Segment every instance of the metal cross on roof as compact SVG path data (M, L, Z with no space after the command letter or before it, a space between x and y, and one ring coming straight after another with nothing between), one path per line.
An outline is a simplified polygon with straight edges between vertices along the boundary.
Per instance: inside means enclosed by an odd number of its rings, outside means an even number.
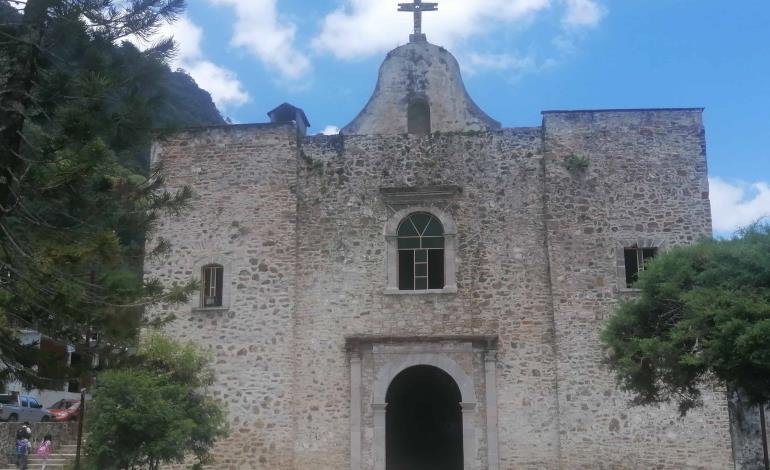
M414 37L418 38L422 37L421 25L422 19L422 12L427 11L436 11L438 8L438 3L423 3L422 0L413 0L413 3L399 3L399 11L404 12L414 12Z

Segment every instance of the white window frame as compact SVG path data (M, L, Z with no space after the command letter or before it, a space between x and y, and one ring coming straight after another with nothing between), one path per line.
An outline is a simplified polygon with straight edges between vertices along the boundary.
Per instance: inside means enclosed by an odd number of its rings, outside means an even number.
M192 311L210 311L229 310L231 303L232 265L229 259L219 256L208 256L195 261L193 276L200 282L200 288L190 299L190 306ZM222 266L222 305L214 307L207 307L203 305L203 268L210 265L218 265Z
M387 221L384 230L384 234L386 245L385 256L386 287L384 293L398 295L430 294L457 293L456 272L457 261L456 246L456 238L457 230L455 222L449 214L435 207L423 206L411 206L395 212ZM407 290L400 290L398 286L398 230L400 223L410 215L418 212L428 213L433 216L442 224L444 231L444 274L445 280L443 289Z

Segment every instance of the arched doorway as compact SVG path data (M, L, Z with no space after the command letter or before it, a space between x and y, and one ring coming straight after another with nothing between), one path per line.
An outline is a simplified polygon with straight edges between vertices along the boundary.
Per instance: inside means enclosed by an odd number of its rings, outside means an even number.
M386 470L463 470L463 423L460 403L462 395L457 384L451 376L437 367L425 365L418 365L407 368L398 374L389 385L386 396L387 407L386 424Z

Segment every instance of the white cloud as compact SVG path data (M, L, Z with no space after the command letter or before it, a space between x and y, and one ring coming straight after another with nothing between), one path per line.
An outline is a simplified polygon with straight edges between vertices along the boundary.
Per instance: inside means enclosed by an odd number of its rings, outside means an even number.
M337 126L333 125L327 125L321 132L321 134L326 135L335 135L339 134L340 130L341 129Z
M231 106L236 106L244 104L250 100L249 96L238 79L235 73L208 61L193 61L186 65L182 63L182 68L186 69L189 74L194 78L199 86L207 91L211 94L214 101L220 109L225 109Z
M717 177L709 178L713 225L714 231L727 232L732 232L761 218L770 216L770 182L761 182L747 183L741 182L729 183Z
M283 77L296 80L300 78L310 70L310 60L294 46L297 26L292 23L279 19L276 7L276 0L208 0L215 5L225 5L233 8L237 17L231 42L233 46L243 47L267 65L277 70Z
M188 17L182 16L174 23L166 24L151 38L147 42L135 37L127 38L139 47L146 47L159 39L173 36L177 46L177 53L170 63L171 68L181 68L187 71L201 88L209 92L218 108L223 110L231 106L237 106L245 103L249 100L249 96L234 72L215 64L204 57L201 46L203 35L202 29L191 21Z
M388 2L367 0L345 0L343 6L335 10L324 18L321 32L312 42L316 50L328 52L341 59L348 59L368 56L386 51L405 41L412 30L412 23L410 14L397 11L394 4ZM443 0L439 5L439 13L423 13L424 29L432 42L450 48L462 40L503 27L508 28L526 23L540 13L552 7L556 0ZM564 0L566 7L563 23L570 26L593 26L601 20L604 10L593 0Z
M470 74L474 74L483 71L506 71L515 74L529 71L538 67L533 56L518 57L510 54L486 54L473 52L465 56L461 62L463 69Z
M605 14L605 10L597 3L593 0L566 0L567 8L564 16L562 20L565 25L572 27L592 27L597 25L601 20Z

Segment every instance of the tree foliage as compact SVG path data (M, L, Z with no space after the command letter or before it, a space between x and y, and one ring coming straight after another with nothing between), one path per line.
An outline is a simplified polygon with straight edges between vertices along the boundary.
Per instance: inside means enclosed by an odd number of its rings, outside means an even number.
M145 254L144 237L161 213L184 211L190 189L172 193L161 190L163 181L158 171L148 172L146 157L154 126L174 124L163 110L173 109L167 99L176 85L190 87L189 78L170 72L164 62L174 53L173 41L165 40L142 52L122 39L132 35L145 38L155 33L164 21L171 21L184 9L184 0L0 0L0 235L0 380L18 379L30 386L49 387L54 386L32 368L39 359L36 349L20 345L14 336L17 327L33 328L54 339L105 354L135 340L144 304L154 301L180 301L193 286L187 284L167 291L156 281L142 279L142 259L167 247L164 240Z
M88 423L90 436L87 445L88 463L91 468L102 470L120 469L125 470L143 468L153 470L165 463L180 463L192 453L196 461L195 468L209 460L208 452L217 439L225 435L225 416L222 402L204 396L205 388L213 383L214 377L205 357L191 344L182 345L155 333L144 338L138 351L124 366L104 372L100 377Z
M639 298L622 305L606 326L601 338L610 351L609 364L616 374L622 388L633 393L636 404L651 404L673 401L677 403L682 414L701 403L700 386L715 382L743 390L752 403L770 403L770 224L757 224L744 229L736 238L729 240L705 240L691 246L675 248L653 260L641 274L636 286L642 291Z

